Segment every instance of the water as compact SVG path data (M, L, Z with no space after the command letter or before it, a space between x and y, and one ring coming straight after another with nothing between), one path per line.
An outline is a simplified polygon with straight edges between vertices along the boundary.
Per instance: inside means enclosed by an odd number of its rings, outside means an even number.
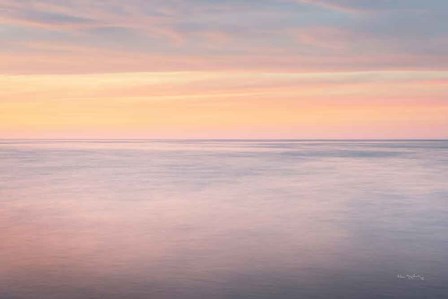
M448 141L442 141L114 141L59 141L0 141L0 299L152 298L156 299L230 298L234 299L359 298L448 298Z

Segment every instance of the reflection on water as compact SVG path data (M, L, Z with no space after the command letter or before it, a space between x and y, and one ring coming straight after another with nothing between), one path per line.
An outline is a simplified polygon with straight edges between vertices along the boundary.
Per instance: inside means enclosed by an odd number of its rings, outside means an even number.
M442 141L204 141L0 141L0 299L149 298L153 299L240 298L349 298L448 298L448 142Z

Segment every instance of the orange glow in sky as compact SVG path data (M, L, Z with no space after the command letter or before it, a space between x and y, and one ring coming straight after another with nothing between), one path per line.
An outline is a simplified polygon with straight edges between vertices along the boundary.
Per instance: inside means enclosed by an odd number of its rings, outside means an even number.
M129 1L107 5L94 5L95 1L89 2L69 1L59 4L52 1L39 1L32 5L21 2L8 0L0 2L0 42L0 137L5 138L314 138L448 138L448 31L439 27L443 20L437 13L439 3L422 6L412 1L396 7L364 4L354 1L273 1L240 3L208 1ZM426 12L429 21L419 30L409 25L416 11Z

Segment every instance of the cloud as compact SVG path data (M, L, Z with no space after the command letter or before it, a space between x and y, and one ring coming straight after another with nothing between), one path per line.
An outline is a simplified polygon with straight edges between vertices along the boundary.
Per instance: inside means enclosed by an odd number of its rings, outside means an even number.
M382 11L431 11L441 9L448 9L448 3L443 0L429 0L425 1L417 0L374 0L376 1L368 0L295 0L299 2L321 6L330 9L351 13Z
M340 28L332 27L309 27L311 28L299 29L295 32L292 32L293 37L296 39L299 44L320 48L327 48L333 50L347 50L347 48L352 47L353 43L360 40L360 38L354 31L346 30Z
M216 70L305 71L328 71L430 69L448 69L447 21L448 17L442 8L448 3L434 0L426 2L413 0L404 1L328 0L261 0L257 1L157 0L102 1L72 0L63 1L49 0L32 1L18 0L1 0L0 5L2 27L0 31L0 55L4 60L0 64L0 71L8 73L55 73L196 70Z
M18 137L34 136L83 138L96 136L153 138L158 137L192 137L205 136L234 137L246 132L248 136L271 137L322 138L352 136L366 136L367 132L379 130L373 135L379 138L395 136L414 138L423 136L446 137L448 104L446 100L447 91L441 83L448 78L448 72L398 72L324 73L302 74L292 73L192 72L155 73L55 75L0 76L0 109L2 116L0 127L3 136ZM432 129L427 135L420 135L417 131Z

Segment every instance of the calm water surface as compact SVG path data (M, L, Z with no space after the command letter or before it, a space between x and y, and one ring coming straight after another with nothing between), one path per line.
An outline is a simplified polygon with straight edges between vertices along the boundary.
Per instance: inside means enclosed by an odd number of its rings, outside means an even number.
M382 298L448 298L448 142L443 141L93 141L0 141L0 299L83 299L88 298L211 299Z

